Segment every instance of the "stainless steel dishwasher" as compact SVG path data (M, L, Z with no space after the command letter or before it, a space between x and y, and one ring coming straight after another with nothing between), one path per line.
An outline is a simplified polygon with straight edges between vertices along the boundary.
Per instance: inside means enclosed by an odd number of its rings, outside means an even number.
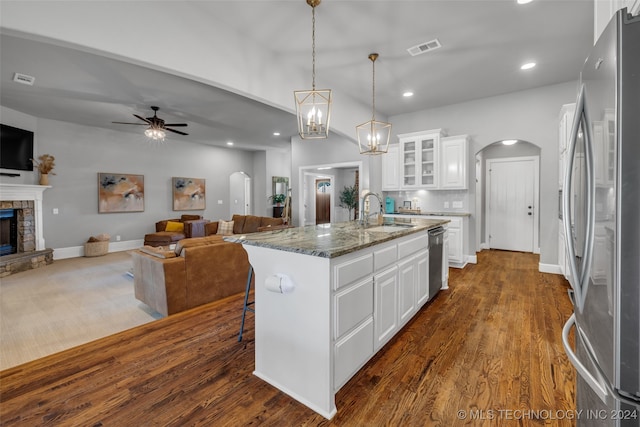
M444 257L443 251L444 235L446 231L443 227L437 227L428 231L429 239L429 300L431 300L438 292L442 286L442 279L443 255Z

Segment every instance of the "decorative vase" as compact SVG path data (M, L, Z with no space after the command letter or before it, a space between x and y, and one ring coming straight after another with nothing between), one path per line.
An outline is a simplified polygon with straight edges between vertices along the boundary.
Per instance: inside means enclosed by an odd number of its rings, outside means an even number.
M42 185L49 185L49 181L48 174L44 173L43 172L40 176L39 184Z

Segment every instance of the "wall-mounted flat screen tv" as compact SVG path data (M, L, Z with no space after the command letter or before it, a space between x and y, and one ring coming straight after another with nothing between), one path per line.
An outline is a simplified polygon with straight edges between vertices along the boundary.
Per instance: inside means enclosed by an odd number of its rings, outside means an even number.
M18 170L33 170L33 164L31 159L33 158L33 147L34 133L30 131L25 130L2 124L0 124L0 168Z

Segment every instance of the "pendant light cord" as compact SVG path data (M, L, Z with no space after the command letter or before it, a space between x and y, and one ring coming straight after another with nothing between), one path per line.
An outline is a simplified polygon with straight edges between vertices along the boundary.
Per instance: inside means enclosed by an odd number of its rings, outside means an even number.
M372 60L373 67L373 71L372 76L373 74L372 93L372 122L375 121L375 60L376 59Z
M312 88L315 92L315 6L313 6L312 9Z

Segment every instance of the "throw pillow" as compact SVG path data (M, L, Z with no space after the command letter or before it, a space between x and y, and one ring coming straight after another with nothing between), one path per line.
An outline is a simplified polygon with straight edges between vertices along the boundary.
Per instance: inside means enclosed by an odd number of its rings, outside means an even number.
M233 233L234 221L229 221L219 220L218 225L217 234L224 235L232 235Z
M180 232L184 231L184 224L180 222L168 221L165 228L165 231L172 232Z

